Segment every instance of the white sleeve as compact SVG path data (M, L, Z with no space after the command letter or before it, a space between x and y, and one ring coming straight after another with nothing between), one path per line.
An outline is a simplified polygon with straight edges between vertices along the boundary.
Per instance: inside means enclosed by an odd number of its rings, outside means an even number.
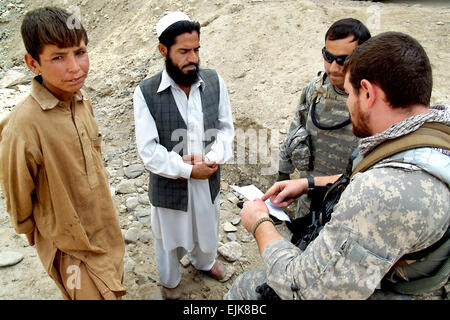
M134 92L133 100L134 108L135 131L137 147L140 156L143 161L145 167L153 173L168 178L177 179L181 177L189 180L193 165L184 163L183 159L177 152L169 151L159 143L159 138L155 121L150 112L141 90L138 85Z
M217 131L216 139L213 144L210 151L205 156L206 160L216 162L222 164L231 159L233 155L233 149L234 129L230 101L226 85L224 81L219 74L220 94L218 118L219 127L215 128Z

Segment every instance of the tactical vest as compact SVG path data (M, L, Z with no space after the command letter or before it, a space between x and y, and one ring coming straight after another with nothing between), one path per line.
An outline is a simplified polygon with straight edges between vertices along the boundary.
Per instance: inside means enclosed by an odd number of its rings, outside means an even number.
M316 82L314 92L312 96L311 105L305 127L311 138L312 172L313 175L332 175L338 172L343 172L347 165L347 161L351 153L357 146L358 140L353 134L348 111L346 104L347 99L347 95L340 92L330 83L325 72L322 72Z
M187 127L179 111L171 91L170 87L158 93L157 91L161 81L162 75L162 71L154 76L139 83L140 88L142 92L148 108L155 121L160 144L166 148L169 152L173 150L183 156L187 149ZM149 199L153 206L185 211L187 211L188 203L188 181L179 179L170 179L150 172L149 193ZM199 69L199 77L205 82L205 86L200 88L200 93L202 105L204 128L205 132L216 127L218 122L220 91L220 86L218 76L214 70L206 69ZM220 190L220 167L209 179L210 195L213 203ZM215 135L208 134L205 143L205 154L210 151L211 146L215 139ZM183 134L172 137L172 133L180 128Z

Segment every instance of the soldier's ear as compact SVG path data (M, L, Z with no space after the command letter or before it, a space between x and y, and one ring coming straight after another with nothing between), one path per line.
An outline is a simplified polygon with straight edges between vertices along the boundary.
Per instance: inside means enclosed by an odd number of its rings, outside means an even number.
M363 91L363 95L366 100L369 107L373 105L375 103L377 95L377 88L375 84L365 79L364 79L362 80L361 81L361 88Z

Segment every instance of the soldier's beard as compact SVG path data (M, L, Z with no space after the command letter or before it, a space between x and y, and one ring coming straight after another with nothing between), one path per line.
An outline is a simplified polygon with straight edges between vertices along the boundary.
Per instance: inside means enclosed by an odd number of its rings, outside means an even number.
M330 83L334 86L340 89L340 90L344 90L344 80L345 74L339 73L329 73L328 75ZM337 81L336 78L329 77L332 76L336 77L341 80Z
M354 110L353 114L349 115L352 123L352 131L355 136L359 138L364 138L368 137L372 135L370 130L368 126L370 116L367 114L362 113L361 110L359 101L355 103Z
M174 64L169 55L168 54L165 62L166 70L169 75L175 82L176 83L183 86L188 87L190 86L198 80L198 77L199 63L188 63L190 64L183 66L185 67L189 65L197 66L195 70L189 70L188 73L183 73L179 67L175 65Z

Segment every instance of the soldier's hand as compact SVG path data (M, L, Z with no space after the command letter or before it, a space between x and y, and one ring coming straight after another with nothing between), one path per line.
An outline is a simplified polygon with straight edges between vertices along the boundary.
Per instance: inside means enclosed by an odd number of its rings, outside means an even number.
M202 161L204 162L194 164L194 165L191 172L191 178L198 179L208 179L216 172L218 168L218 164L215 162L208 162Z
M257 199L253 201L246 201L243 206L243 208L240 213L241 217L242 224L248 232L251 232L254 225L260 218L269 216L269 211L266 204L261 199Z
M291 204L297 198L302 194L307 192L308 184L306 179L299 179L295 180L287 180L278 182L273 185L264 195L261 199L264 201L270 198L270 201L275 205L279 207L285 207Z

